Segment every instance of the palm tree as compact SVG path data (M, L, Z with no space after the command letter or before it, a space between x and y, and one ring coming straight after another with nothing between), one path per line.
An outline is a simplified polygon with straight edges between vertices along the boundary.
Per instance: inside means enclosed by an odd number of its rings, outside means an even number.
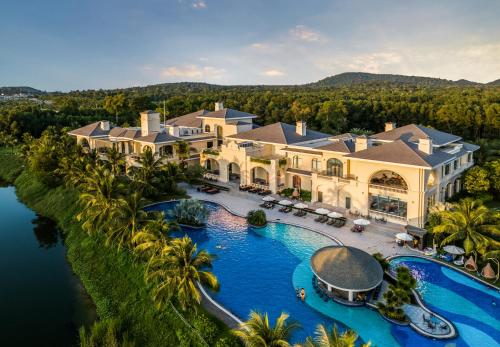
M148 264L146 271L146 280L155 283L153 291L153 297L158 307L162 307L174 297L179 304L182 310L189 308L195 308L201 302L201 295L197 285L199 283L208 287L214 290L218 290L219 286L218 280L214 274L206 269L211 267L213 256L204 250L197 251L197 247L187 235L182 238L173 240L162 248L157 255L153 255Z
M145 150L141 155L139 159L140 167L134 170L133 178L139 185L142 190L146 196L152 196L157 193L156 188L157 179L162 166L162 158L156 159L152 151L148 146Z
M122 172L122 167L124 167L126 162L125 161L124 155L118 151L116 147L112 147L107 150L107 162L108 162L111 169L111 172L116 176L120 175Z
M181 162L181 165L184 166L185 164L185 160L189 158L191 150L191 148L188 142L183 140L179 140L174 143L174 148L178 157Z
M329 332L324 325L320 324L317 327L314 338L310 337L307 338L305 343L301 345L296 345L296 347L355 347L358 337L356 333L352 330L348 330L340 334L335 324ZM361 346L363 347L368 347L372 344L369 342Z
M77 216L77 220L83 221L82 227L89 233L94 233L102 229L108 230L111 226L115 217L118 215L123 204L123 200L119 196L121 187L116 178L109 170L102 165L97 165L84 180L80 186L83 191L79 197L79 201L83 205L83 209Z
M144 204L144 199L139 191L137 191L130 194L124 199L121 200L122 207L116 216L108 232L107 239L107 244L115 243L120 248L124 245L129 245L133 237L138 231L142 222L146 221L147 213L143 210Z
M467 254L473 251L477 251L482 254L491 246L498 248L500 243L488 235L500 236L500 229L497 221L500 217L500 212L496 211L491 211L481 203L483 201L467 198L453 205L451 210L439 212L439 223L432 228L432 232L438 234L444 234L448 235L440 244L444 245L461 241Z
M286 322L289 316L287 313L283 313L277 318L274 326L270 326L268 315L253 311L252 310L248 320L240 325L240 329L236 330L232 332L241 339L246 347L289 347L290 345L289 341L293 332L301 326L295 322Z
M163 212L159 213L156 213L154 218L147 221L143 227L133 236L132 241L135 251L140 254L150 257L154 255L158 255L162 249L166 246L168 241L170 240L169 235L170 232L178 228L176 223L169 222L166 220Z

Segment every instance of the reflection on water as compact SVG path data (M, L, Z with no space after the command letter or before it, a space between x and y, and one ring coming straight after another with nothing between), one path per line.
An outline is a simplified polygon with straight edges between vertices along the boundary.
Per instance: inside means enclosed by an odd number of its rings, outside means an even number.
M34 212L18 201L13 187L0 187L0 337L0 346L73 346L77 344L78 328L82 325L90 325L96 318L95 308L78 279L74 276L66 259L66 250L55 224L48 219L38 216Z
M59 232L56 223L50 219L37 214L35 219L32 220L32 224L34 225L33 230L36 238L39 244L39 247L47 249L51 248L56 246L59 240Z

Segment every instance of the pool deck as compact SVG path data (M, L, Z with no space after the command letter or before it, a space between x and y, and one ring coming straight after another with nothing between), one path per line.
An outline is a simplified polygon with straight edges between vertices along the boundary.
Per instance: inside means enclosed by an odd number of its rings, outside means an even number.
M345 226L338 228L329 225L318 223L313 220L318 216L309 214L307 217L297 217L290 213L286 214L278 211L278 206L271 210L265 210L268 221L286 223L302 227L316 231L328 236L336 240L341 244L357 247L371 254L379 252L385 256L406 255L414 255L415 251L407 248L398 246L395 241L395 236L397 233L404 232L404 226L391 223L384 224L374 223L366 227L365 231L361 233L354 233L349 230L353 227L352 218L345 216L348 220ZM221 204L235 214L245 217L248 211L255 209L262 209L258 206L262 203L262 197L244 192L235 191L232 188L229 192L221 191L220 193L212 195L200 192L193 188L188 186L184 186L188 193L192 198L215 202Z

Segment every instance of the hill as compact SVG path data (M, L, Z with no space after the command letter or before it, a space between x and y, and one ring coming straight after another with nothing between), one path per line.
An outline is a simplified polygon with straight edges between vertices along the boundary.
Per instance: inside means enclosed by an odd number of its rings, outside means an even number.
M25 86L18 86L16 87L0 87L0 95L13 95L20 94L37 95L44 94L44 92L40 90L31 87Z
M428 77L412 76L388 74L378 74L359 72L347 72L325 78L314 83L308 84L308 86L317 87L339 87L350 86L360 84L374 84L378 83L399 84L406 84L424 86L435 86L437 87L459 85L476 85L477 83L464 80L455 81L437 78Z
M489 86L500 86L500 79L496 79L498 80L495 80L486 84Z

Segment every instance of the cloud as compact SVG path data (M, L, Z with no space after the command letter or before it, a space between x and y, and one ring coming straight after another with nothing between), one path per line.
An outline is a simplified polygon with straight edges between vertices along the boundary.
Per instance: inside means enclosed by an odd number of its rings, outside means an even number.
M295 39L308 42L318 42L323 40L324 39L322 35L318 32L311 29L304 25L298 25L293 28L289 30L289 34Z
M200 1L196 1L191 4L191 6L195 9L202 9L207 8L207 5L205 1L203 0L198 0Z
M252 48L257 49L264 49L268 47L268 45L264 43L256 42L257 43L253 43L249 46Z
M225 76L226 70L221 68L217 68L212 66L202 66L191 64L192 65L172 66L163 69L160 73L162 77L177 79L204 80L210 80L219 79Z
M400 54L392 52L376 52L378 53L365 54L353 56L351 62L347 64L348 69L352 71L358 71L374 73L378 73L382 72L385 67L389 66L393 66L401 62L402 58Z
M285 74L285 73L279 70L275 69L271 69L269 70L265 70L263 73L263 75L273 77L284 76Z

